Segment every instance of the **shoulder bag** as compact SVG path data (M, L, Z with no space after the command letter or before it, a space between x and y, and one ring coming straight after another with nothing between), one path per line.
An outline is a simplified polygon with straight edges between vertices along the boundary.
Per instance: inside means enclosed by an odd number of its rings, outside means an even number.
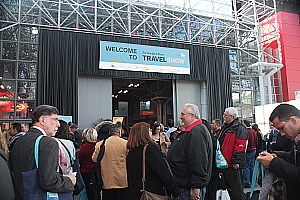
M219 140L217 138L217 142L216 157L216 167L221 169L225 169L228 168L228 164L221 151L220 148Z
M101 161L104 155L105 149L105 145L106 139L104 139L103 142L100 147L99 153L97 159L97 165L94 165L92 169L90 180L90 188L92 191L97 193L97 195L100 194L100 190L101 191L103 186L103 182L101 172Z
M55 193L47 192L40 188L38 170L39 154L38 156L39 150L39 143L42 137L48 137L45 135L40 135L36 140L34 150L34 154L36 165L36 169L26 172L22 172L22 177L24 188L24 200L45 200L49 199L54 200L71 200L73 199L72 192L62 193Z
M150 192L145 190L146 174L146 164L145 160L146 154L146 150L148 145L147 143L144 147L143 151L142 164L142 181L143 189L141 190L142 194L140 200L170 200L170 196L169 198L166 194L166 196L164 196L156 194Z
M74 160L74 162L72 162L72 157L70 152L63 142L58 139L59 142L63 145L67 152L69 156L71 164L73 171L74 172L76 172L76 185L74 187L75 190L73 192L74 195L79 195L82 190L86 187L81 174L80 170L80 166L79 159Z
M252 197L253 193L255 193L254 188L257 180L261 179L262 184L261 189L259 193L259 199L276 200L286 200L287 198L286 188L286 184L283 178L279 178L274 174L269 171L269 169L265 169L265 168L256 158L255 165L253 171L251 187L249 198L250 200ZM261 174L260 175L259 170L261 170ZM260 157L262 156L257 156Z

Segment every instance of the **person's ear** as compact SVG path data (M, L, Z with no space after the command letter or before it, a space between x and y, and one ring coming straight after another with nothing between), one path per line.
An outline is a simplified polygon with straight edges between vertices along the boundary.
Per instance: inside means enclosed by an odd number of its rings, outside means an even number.
M294 125L298 123L296 122L300 119L299 118L295 116L291 116L289 120L290 120L290 122L294 124Z
M45 117L43 116L42 115L39 119L39 123L42 125L46 124L45 123Z

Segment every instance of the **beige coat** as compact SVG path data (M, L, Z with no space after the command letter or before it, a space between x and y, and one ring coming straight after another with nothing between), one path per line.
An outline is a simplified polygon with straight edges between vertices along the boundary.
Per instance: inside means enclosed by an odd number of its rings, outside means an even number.
M170 146L171 146L171 142L166 133L165 132L161 132L160 135L159 141L160 145L160 148L163 153L167 153ZM152 139L155 140L156 140L156 136L154 135L152 135Z
M101 170L103 182L103 189L121 188L125 188L128 187L127 178L126 161L126 157L128 152L127 147L127 141L123 139L118 136L111 136L106 140L105 145L105 150L104 155L101 161ZM101 142L96 143L95 150L92 156L92 160L97 163L97 158L99 153L100 147L103 141L99 141Z

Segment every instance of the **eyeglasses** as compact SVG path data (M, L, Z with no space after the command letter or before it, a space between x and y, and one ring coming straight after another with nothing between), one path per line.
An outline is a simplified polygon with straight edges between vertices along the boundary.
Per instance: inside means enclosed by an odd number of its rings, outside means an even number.
M181 111L181 114L182 116L187 115L192 113L182 113Z
M283 132L284 127L286 124L286 123L290 122L288 121L286 122L285 123L282 127L276 129L280 132Z
M52 119L57 123L59 123L58 119L59 120L58 118L50 117L45 117L43 118L48 118Z

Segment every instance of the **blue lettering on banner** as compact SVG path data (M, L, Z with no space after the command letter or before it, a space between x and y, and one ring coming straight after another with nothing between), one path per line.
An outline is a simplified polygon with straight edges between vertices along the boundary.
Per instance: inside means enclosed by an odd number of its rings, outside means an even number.
M189 50L183 49L172 48L151 46L147 45L142 45L123 43L104 41L100 41L100 55L99 68L102 69L127 70L166 73L190 74Z

